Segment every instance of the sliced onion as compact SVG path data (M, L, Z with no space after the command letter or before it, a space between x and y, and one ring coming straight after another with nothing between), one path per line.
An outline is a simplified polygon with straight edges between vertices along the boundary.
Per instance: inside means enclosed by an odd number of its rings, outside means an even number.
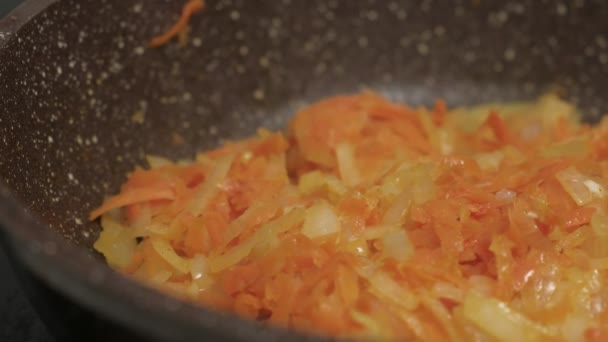
M154 250L167 262L177 270L183 274L189 273L190 271L191 264L190 260L183 258L177 254L171 245L168 241L162 238L153 236L149 238Z
M370 252L369 249L367 242L365 239L353 239L349 241L344 243L344 250L349 251L349 252L359 256L365 257L369 257Z
M312 239L317 238L336 233L340 231L340 221L336 213L330 204L325 201L320 201L315 204L306 210L306 216L302 230L302 234Z
M470 292L465 298L463 308L465 317L476 325L482 330L500 341L508 342L513 341L534 341L541 340L550 336L550 332L545 327L541 326L530 320L521 314L509 308L505 303L490 297L485 297L475 292Z
M208 265L211 272L216 273L233 266L237 264L247 257L257 245L267 246L269 241L276 239L278 235L300 225L304 221L306 209L300 208L295 208L288 213L280 217L273 221L267 223L258 229L254 235L243 241L222 254L213 254L208 257Z
M570 196L579 206L583 206L590 203L593 199L593 193L584 183L589 179L580 173L576 168L572 167L560 171L556 173L556 177L564 189Z
M169 280L169 278L174 274L170 271L168 270L160 270L160 271L151 276L147 279L146 280L158 285L162 284Z
M603 186L594 180L592 179L588 179L583 182L583 183L587 188L593 195L594 196L598 198L602 198L605 197L606 192Z
M244 229L249 228L245 225L256 226L273 217L279 209L274 202L258 201L260 202L255 202L240 216L232 222L229 225L224 232L224 246L242 233Z
M435 296L439 298L445 298L459 303L464 300L465 292L460 288L456 287L451 284L444 282L437 282L432 286L432 291Z
M405 162L400 164L396 170L388 174L384 177L380 186L381 192L384 196L396 196L402 192L409 184L409 180L406 171L410 169L415 165L410 162Z
M324 173L320 171L313 171L300 176L298 183L298 189L304 194L311 194L322 191L328 191L331 196L331 194L340 196L344 194L348 191L344 184L339 179L333 175Z
M453 144L453 134L449 131L448 130L439 128L438 130L437 128L437 135L436 135L438 142L437 142L440 152L441 150L442 155L448 155L452 154L454 150Z
M608 237L608 215L602 210L597 210L592 216L591 220L591 224L592 230L595 235L599 236Z
M425 202L433 197L435 193L434 181L436 174L436 168L435 164L422 159L415 163L406 162L400 165L396 171L391 174L386 176L384 181L381 186L382 193L386 196L395 196L400 194L404 191L409 190L412 196L412 200L416 203L421 203Z
M157 222L153 222L149 224L138 227L132 227L132 233L133 237L148 237L153 235L167 239L173 238L177 230L179 230L179 219L174 219L170 224Z
M200 291L208 289L214 284L214 280L210 273L207 257L201 254L196 254L193 258L191 262L191 267L192 287L195 287L191 290L195 296Z
M409 291L396 282L389 274L382 271L379 271L369 278L370 286L370 291L376 296L388 300L394 304L407 310L413 310L419 305L417 297L413 292Z
M400 229L400 225L392 224L381 224L383 225L367 226L363 232L361 233L361 237L366 240L372 240L379 239L386 235L388 232L393 231Z
M441 324L441 325L445 330L448 336L450 341L462 341L463 337L459 334L452 322L452 315L440 300L426 292L421 294L421 303L428 311L432 313L435 317Z
M560 119L565 118L569 120L575 117L576 113L576 108L571 104L562 100L555 94L547 94L539 99L536 103L534 110L541 117L545 130L551 130Z
M341 178L347 186L351 187L356 186L361 183L361 175L358 166L356 165L356 161L354 153L354 149L352 145L346 142L344 142L339 144L336 148L336 155L338 166L339 173Z
M137 243L130 230L122 225L116 220L109 215L103 215L101 219L101 224L103 229L98 239L94 244L94 248L98 251L103 254L107 262L111 267L120 268L126 267L130 264L137 245Z
M154 223L147 226L144 228L152 234L164 237L170 237L173 232L175 225L177 225L178 220L176 219L170 225L158 223Z
M586 316L579 313L570 313L560 325L560 334L564 339L566 341L583 341L587 340L585 337L585 332L589 327L589 317Z
M518 194L514 191L507 189L502 189L497 192L496 192L495 196L497 200L509 202L513 201L517 195Z
M341 196L345 194L348 190L344 184L336 177L332 175L327 175L326 177L326 181L328 192L329 190L330 195L335 194L333 195Z
M201 254L196 254L192 259L191 264L191 268L190 272L193 280L198 280L207 276L209 272L209 270L207 262L207 258Z
M474 158L479 167L483 170L488 171L497 171L501 163L505 156L503 151L498 150L493 152L483 153L476 154Z
M302 193L307 194L312 194L321 190L324 186L326 184L324 174L320 171L316 170L311 172L306 173L299 177L298 182L298 188Z
M406 232L403 230L396 230L388 233L383 237L382 242L382 248L383 256L389 258L393 258L400 261L407 261L413 256L414 252L414 247Z
M388 209L384 214L382 218L382 224L387 225L401 224L404 218L407 214L411 206L413 200L412 199L413 195L411 193L409 189L406 189L393 200L391 205Z
M151 210L150 206L146 203L145 202L138 205L141 205L141 209L136 219L132 222L130 226L137 229L137 228L141 228L150 225L152 217Z
M350 310L349 312L353 320L364 327L366 334L367 335L372 338L378 338L386 333L387 329L382 327L382 325L378 322L370 315L368 315L360 311L354 310Z
M482 275L473 275L469 277L469 283L472 289L477 292L481 294L487 295L491 295L493 293L496 281L488 276Z
M257 241L255 237L251 237L235 246L225 253L220 255L210 255L208 261L209 268L212 272L216 273L229 268L237 264L249 255L254 247Z
M231 154L220 159L217 163L207 179L205 180L203 184L199 185L199 188L190 203L189 208L192 214L199 216L205 209L209 203L215 196L218 192L231 167L234 158L234 154Z

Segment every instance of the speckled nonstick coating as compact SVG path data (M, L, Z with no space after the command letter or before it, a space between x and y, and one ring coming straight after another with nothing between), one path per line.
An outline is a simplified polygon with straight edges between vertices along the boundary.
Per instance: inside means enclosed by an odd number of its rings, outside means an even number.
M174 42L160 49L147 49L147 40L169 27L179 15L183 1L173 0L29 1L0 24L0 222L17 257L37 277L84 307L109 317L124 327L168 340L189 340L206 334L218 338L261 340L296 338L279 330L260 328L256 324L182 303L112 273L90 248L99 231L98 222L87 222L87 213L107 195L116 192L124 177L148 153L177 158L191 157L194 152L217 145L224 139L251 135L258 126L280 127L296 108L325 96L371 88L394 99L415 104L429 104L439 96L452 105L531 98L549 90L557 90L583 108L586 120L595 121L608 107L608 4L603 1L487 1L209 0L204 12L194 17L188 45L181 48Z

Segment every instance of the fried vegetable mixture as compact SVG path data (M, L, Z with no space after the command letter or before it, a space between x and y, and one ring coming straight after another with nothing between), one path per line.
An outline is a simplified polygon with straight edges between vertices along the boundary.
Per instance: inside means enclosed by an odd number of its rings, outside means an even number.
M606 190L608 186L608 119L594 126L580 123L575 107L551 94L530 103L491 104L468 108L449 109L439 100L431 110L398 104L369 91L358 94L327 98L297 112L284 133L259 129L256 136L198 154L193 160L176 162L150 155L147 167L134 169L117 194L91 213L91 220L100 217L103 230L94 247L104 255L110 266L143 282L205 306L228 311L272 325L325 335L363 339L417 339L428 341L608 341L608 218Z

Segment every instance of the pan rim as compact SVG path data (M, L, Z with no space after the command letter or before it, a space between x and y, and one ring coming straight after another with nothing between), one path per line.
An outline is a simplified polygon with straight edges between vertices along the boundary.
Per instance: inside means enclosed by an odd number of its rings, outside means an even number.
M19 5L3 17L0 17L0 48L10 41L13 34L14 34L34 17L38 15L48 7L59 0L26 0Z

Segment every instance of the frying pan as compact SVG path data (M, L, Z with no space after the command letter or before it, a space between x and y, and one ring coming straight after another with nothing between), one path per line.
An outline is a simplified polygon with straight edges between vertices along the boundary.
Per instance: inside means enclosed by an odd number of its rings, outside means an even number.
M142 162L146 153L178 159L220 144L223 139L251 135L259 125L278 129L298 107L325 96L371 88L393 99L416 105L429 104L439 96L452 105L530 99L552 89L582 107L586 121L596 121L608 106L608 20L608 5L603 1L478 1L209 0L205 11L193 18L188 43L181 47L174 42L156 50L147 48L148 40L168 28L180 15L182 0L98 0L29 0L0 22L0 235L20 274L22 284L49 327L60 340L127 338L172 341L202 340L322 340L318 337L287 332L182 302L141 285L111 271L91 247L100 230L98 223L86 220L87 214L108 194L115 193L127 172Z

